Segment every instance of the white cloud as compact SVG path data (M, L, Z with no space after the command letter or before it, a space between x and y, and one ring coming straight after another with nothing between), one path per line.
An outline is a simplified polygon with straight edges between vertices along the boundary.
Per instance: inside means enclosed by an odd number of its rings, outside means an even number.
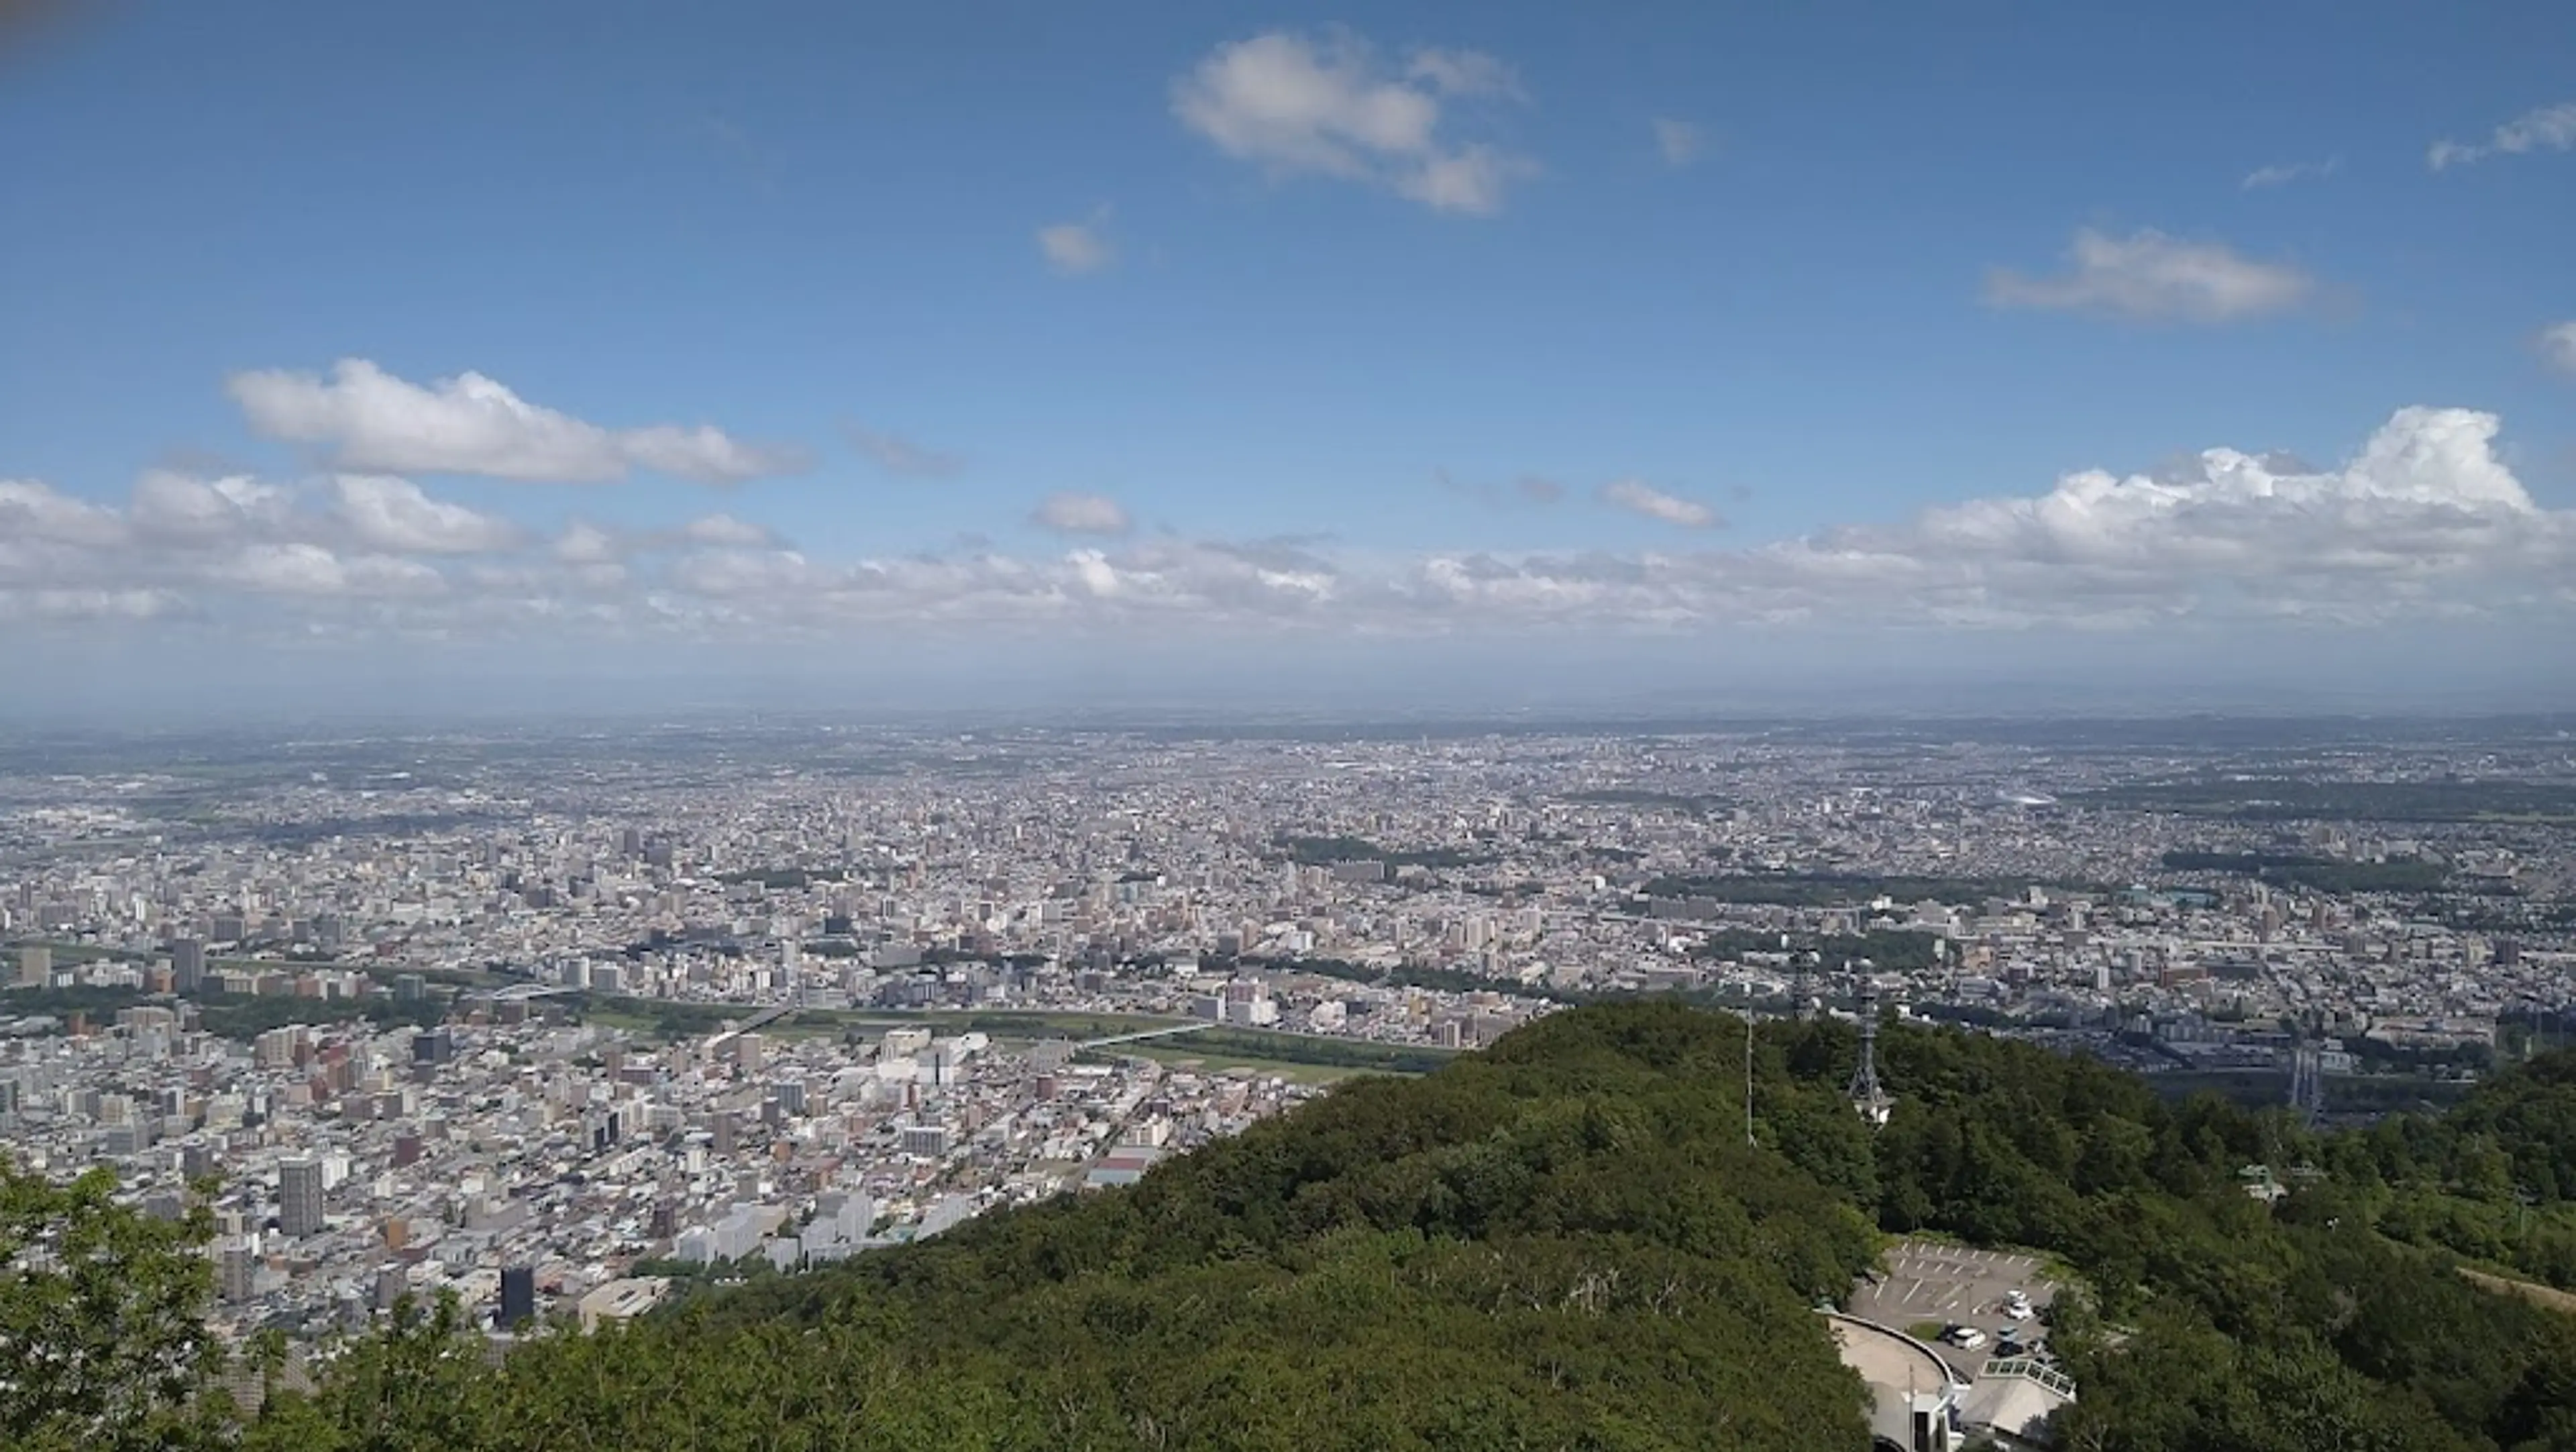
M431 499L408 480L390 476L342 475L334 480L337 493L336 515L360 544L369 549L397 554L484 553L509 549L518 542L518 530L507 522L460 505Z
M622 431L616 436L623 455L637 467L706 484L727 485L762 477L802 471L810 465L806 456L798 450L746 444L709 425L688 426L660 425Z
M394 377L365 359L343 359L328 378L281 370L237 372L227 383L254 430L274 438L329 445L339 466L364 471L470 474L527 481L594 482L619 479L638 466L704 483L728 483L801 469L804 459L794 451L745 444L710 426L661 425L614 431L526 401L496 380L470 372L422 386Z
M63 494L40 482L0 479L0 539L12 538L76 546L111 547L123 541L126 523L113 511Z
M1699 126L1687 121L1669 118L1657 118L1651 124L1659 153L1668 165L1677 168L1690 165L1702 156L1706 145L1704 134Z
M2544 360L2552 367L2564 373L2576 376L2576 318L2554 324L2542 330L2538 340Z
M2308 302L2316 290L2314 278L2292 265L2246 259L2218 242L2187 242L2152 230L2140 230L2122 238L2083 228L2076 235L2070 251L2071 270L2055 276L2033 278L1999 268L1989 275L1984 295L1991 305L2077 312L2146 321L2163 320L2216 324L2287 311Z
M1064 534L1118 535L1131 529L1131 520L1123 507L1110 497L1094 493L1060 491L1043 499L1031 517L1032 522L1045 529Z
M554 559L570 565L601 565L619 563L632 550L629 542L608 530L584 520L571 520L551 544L549 550Z
M2320 180L2334 176L2340 169L2343 160L2339 155L2317 162L2298 162L2263 166L2248 174L2240 184L2240 190L2250 191L2274 188L2302 180Z
M426 564L382 554L341 555L316 544L251 544L211 567L211 578L259 594L332 597L421 595L438 593L446 587L442 574Z
M2435 171L2500 155L2519 155L2539 151L2565 151L2576 148L2576 100L2537 107L2497 127L2485 143L2462 143L2446 139L2434 143L2428 150L2428 166Z
M1705 528L1721 523L1717 512L1705 504L1661 491L1636 479L1623 479L1603 485L1599 493L1604 501L1623 510L1685 528Z
M901 477L923 479L952 479L963 471L963 462L957 455L932 449L898 434L873 430L854 424L845 426L844 432L854 448L882 471Z
M1107 230L1108 212L1104 206L1085 221L1059 223L1039 228L1036 235L1040 251L1050 267L1061 274L1072 276L1093 273L1113 265L1117 258L1117 249Z
M944 553L831 561L783 547L761 527L722 514L623 532L584 522L458 561L480 526L432 498L360 485L374 523L353 523L340 479L307 490L171 475L138 482L130 505L94 504L24 480L0 488L0 616L19 632L186 618L197 631L441 632L502 638L535 629L716 640L828 639L937 625L990 629L1318 631L1342 636L1716 631L1816 623L1887 629L2145 628L2180 622L2362 624L2433 618L2576 623L2576 511L2542 508L2503 462L2491 413L2413 407L2394 414L2346 463L2322 469L2270 454L2216 448L2150 475L2081 470L2035 492L1971 498L1895 518L1746 547L1377 553L1299 539L1225 543L1135 532L1127 511L1100 495L1057 494L1034 517L1078 545L1015 557L978 543ZM1716 524L1707 506L1624 480L1600 491L1605 500L1678 525Z
M175 545L205 545L291 529L292 504L287 491L241 475L207 480L174 471L153 469L137 479L128 510L128 522L138 535L149 541Z
M1519 81L1507 65L1486 54L1461 50L1418 49L1398 71L1364 40L1342 31L1318 39L1285 30L1219 46L1173 86L1173 112L1183 125L1234 158L1259 165L1276 177L1311 173L1375 185L1440 211L1486 216L1502 209L1508 184L1536 170L1528 160L1488 143L1458 140L1455 102L1498 103L1523 99Z

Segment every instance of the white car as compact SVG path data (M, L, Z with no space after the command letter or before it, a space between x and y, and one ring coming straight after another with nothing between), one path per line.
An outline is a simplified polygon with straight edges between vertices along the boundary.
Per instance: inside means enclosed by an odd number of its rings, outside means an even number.
M1954 1345L1963 1350L1974 1350L1985 1344L1987 1337L1985 1332L1975 1327L1960 1327L1953 1332L1951 1339Z

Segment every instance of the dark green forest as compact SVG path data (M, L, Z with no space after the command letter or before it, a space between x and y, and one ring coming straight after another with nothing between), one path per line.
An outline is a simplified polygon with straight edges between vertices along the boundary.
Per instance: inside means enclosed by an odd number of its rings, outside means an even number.
M80 1253L8 1284L0 1329L15 1362L55 1335L103 1368L109 1351L176 1368L154 1394L104 1394L96 1378L0 1378L0 1439L13 1446L233 1446L251 1449L657 1447L798 1449L1277 1448L1821 1449L1865 1447L1863 1387L1839 1365L1814 1305L1841 1298L1890 1234L1927 1230L2048 1252L2088 1289L2061 1299L2050 1337L2082 1391L2058 1428L2064 1446L2098 1452L2576 1448L2576 1319L2471 1285L2461 1258L2568 1283L2566 1194L2576 1187L2576 1056L2547 1057L2492 1081L2446 1115L2326 1136L2207 1097L2175 1104L2102 1064L1968 1033L1891 1025L1880 1044L1896 1112L1874 1137L1841 1099L1857 1036L1833 1022L1759 1026L1752 1144L1746 1142L1743 1022L1671 1003L1630 1003L1556 1013L1420 1079L1359 1078L1316 1103L1160 1166L1135 1187L986 1216L938 1239L811 1274L708 1289L620 1331L535 1336L496 1365L446 1307L411 1308L337 1352L311 1395L281 1393L245 1417L220 1394L185 1394L203 1359L179 1307L204 1296L204 1264L153 1240L151 1275L80 1275ZM14 1248L115 1214L11 1176L4 1220ZM2304 1167L2276 1207L2241 1192L2241 1169Z

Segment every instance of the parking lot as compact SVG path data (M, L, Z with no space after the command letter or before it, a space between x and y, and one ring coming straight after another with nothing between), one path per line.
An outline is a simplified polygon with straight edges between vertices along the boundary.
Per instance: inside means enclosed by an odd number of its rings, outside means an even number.
M2043 1278L2037 1260L2028 1256L1919 1241L1905 1241L1891 1247L1883 1259L1881 1278L1856 1286L1850 1309L1854 1315L1924 1336L1954 1370L1970 1380L2003 1339L1999 1332L2015 1319L2004 1310L2008 1295L2018 1289L2028 1297L2033 1314L2021 1323L2020 1339L2025 1343L2046 1337L2039 1318L2054 1296L2055 1288ZM1937 1339L1939 1331L1955 1325L1976 1327L1987 1335L1986 1343L1970 1351Z

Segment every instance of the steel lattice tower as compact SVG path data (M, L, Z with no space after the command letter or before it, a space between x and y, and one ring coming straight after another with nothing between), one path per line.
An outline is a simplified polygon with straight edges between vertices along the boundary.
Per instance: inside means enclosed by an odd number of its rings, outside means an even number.
M1878 1025L1878 998L1875 985L1864 980L1859 990L1858 1005L1860 1044L1859 1062L1849 1086L1848 1094L1855 1108L1872 1128L1886 1124L1892 1108L1892 1100L1879 1081L1875 1064L1875 1042Z

